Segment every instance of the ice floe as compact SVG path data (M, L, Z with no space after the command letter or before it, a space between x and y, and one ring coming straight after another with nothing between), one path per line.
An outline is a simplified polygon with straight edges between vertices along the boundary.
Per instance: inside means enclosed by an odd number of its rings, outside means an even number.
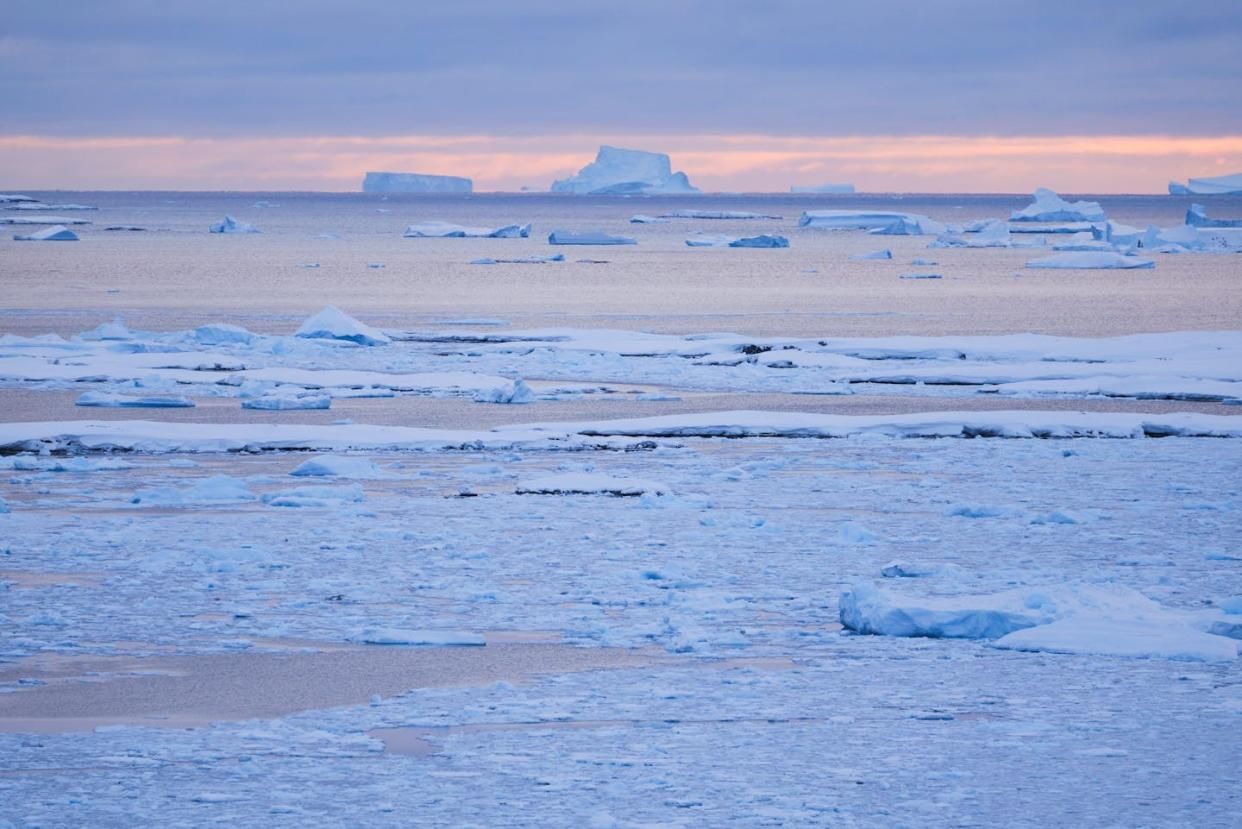
M534 402L536 393L519 377L511 383L496 386L492 388L478 390L472 395L475 402L503 404L524 404Z
M924 216L916 215L909 215L902 217L888 225L873 228L868 231L870 235L891 236L915 236L943 234L946 230L946 225Z
M525 238L530 236L531 224L510 224L495 228L468 227L441 221L427 221L408 225L403 235L407 238Z
M603 145L599 149L595 160L581 169L575 176L553 182L551 192L606 195L698 193L698 189L691 186L685 174L672 172L669 156L661 153L619 148Z
M855 193L855 185L848 183L838 183L836 184L810 185L794 185L790 187L791 194L826 194L843 195Z
M669 219L660 217L655 217L641 214L637 214L630 217L629 222L635 224L665 224L669 222Z
M128 408L189 408L196 407L194 401L184 396L176 395L144 395L140 396L116 394L92 391L84 393L77 398L75 405L82 407Z
M384 333L353 318L334 306L327 306L322 310L308 318L298 329L294 336L311 339L330 339L350 341L366 346L384 345L391 342L390 338Z
M744 211L701 210L697 209L679 209L660 214L658 218L663 219L697 219L720 220L740 220L781 219L781 216Z
M1098 202L1081 201L1070 203L1063 199L1055 192L1046 188L1039 188L1034 193L1034 202L1023 209L1012 211L1011 221L1020 222L1093 222L1106 220L1105 214Z
M1202 627L1212 627L1203 617L1164 608L1132 589L1114 585L1063 585L1016 589L990 595L906 597L868 583L857 583L840 595L840 623L857 633L904 637L987 639L1000 648L1133 657L1148 657L1212 661L1231 660L1237 657L1238 645L1234 639L1205 632Z
M1188 208L1185 218L1185 224L1196 227L1217 228L1231 228L1242 227L1242 219L1210 219L1203 205L1195 203Z
M734 248L789 248L789 240L784 236L769 234L762 234L755 236L738 238L731 241L728 246Z
M185 487L166 486L140 489L130 498L131 503L147 506L164 506L168 507L239 503L253 501L257 498L250 490L244 481L228 476L221 475L197 480Z
M359 503L365 500L363 489L357 484L341 486L304 486L286 490L264 493L260 499L266 506L289 508L332 508L354 503Z
M1059 253L1027 262L1025 267L1036 269L1150 269L1155 267L1155 261L1134 256L1129 256L1114 252L1096 251Z
M495 258L487 257L471 260L470 264L475 265L520 264L545 264L565 261L565 256L562 254L552 254L548 255L536 255L524 257L510 258Z
M478 647L486 646L485 636L472 632L455 630L427 630L396 628L367 628L357 634L353 639L364 644L394 646Z
M368 479L378 477L379 469L373 462L364 457L335 455L328 454L313 457L300 464L289 474L296 477L333 477L353 479Z
M222 234L254 234L260 232L257 227L251 224L239 221L227 214L221 221L211 225L209 229L211 233Z
M888 228L901 223L907 228L918 229L920 233L926 228L940 227L933 232L943 232L944 227L925 216L900 212L888 211L839 209L835 210L804 211L799 220L799 227L840 230L867 230Z
M848 258L852 261L890 260L893 258L892 251L888 248L866 253L852 255Z
M330 409L332 397L324 393L306 391L302 389L285 391L276 391L249 398L243 399L241 405L243 409L277 411L318 410Z
M548 243L554 245L633 245L637 244L637 240L632 237L613 235L600 231L577 231L555 230L549 234Z
M43 230L26 234L15 234L12 238L16 241L79 241L79 235L60 224Z
M83 225L92 224L91 220L77 218L41 215L43 216L0 216L0 224L13 225Z
M544 494L553 495L576 494L586 494L636 497L647 494L661 496L671 494L671 489L666 485L648 480L614 477L595 473L577 472L568 472L520 481L515 490L517 494Z

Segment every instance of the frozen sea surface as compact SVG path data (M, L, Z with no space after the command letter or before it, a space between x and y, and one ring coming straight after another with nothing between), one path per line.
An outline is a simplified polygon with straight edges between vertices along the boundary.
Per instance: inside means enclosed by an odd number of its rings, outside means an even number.
M1022 272L1030 250L936 250L938 281L900 281L930 239L886 236L893 260L850 262L876 245L865 233L797 230L802 209L879 209L918 213L949 225L1009 215L1030 197L808 196L607 199L559 197L46 193L47 199L99 205L75 246L0 245L0 743L0 826L383 826L1235 826L1242 807L1242 659L1230 658L1242 641L1242 344L1238 254L1153 254L1155 269L1132 272ZM1076 653L1005 651L994 640L858 635L841 626L842 595L858 584L879 584L898 608L964 606L982 596L1126 596L1153 621L1193 627L1212 659L1126 658L1068 621L1040 642L1071 642ZM788 235L789 250L689 250L681 243L709 220L630 225L628 217L693 208L787 216L730 221L729 233ZM554 227L635 235L640 243L537 266L469 266L470 260L538 256ZM1138 227L1178 223L1190 199L1087 196L1118 221ZM533 222L529 239L401 239L407 224L435 220L478 226ZM195 408L131 410L75 407L79 395L186 396ZM331 398L328 411L243 410L253 397L311 393ZM293 337L304 319L335 305L333 331L372 331L366 342ZM260 235L214 236L206 228L225 213L261 227ZM1242 216L1242 200L1220 198L1211 215ZM609 482L573 494L537 482ZM647 494L619 498L625 482L656 482Z

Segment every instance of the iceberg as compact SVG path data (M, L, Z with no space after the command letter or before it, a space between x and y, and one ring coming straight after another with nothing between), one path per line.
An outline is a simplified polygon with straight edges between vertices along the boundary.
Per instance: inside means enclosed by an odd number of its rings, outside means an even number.
M737 238L723 235L707 234L701 233L685 240L685 244L690 247L723 247L728 246Z
M548 243L554 245L637 245L637 240L631 237L612 235L597 231L577 231L555 230L548 236Z
M845 183L840 184L831 184L804 186L791 186L790 190L790 194L851 194L855 193L855 188L853 184Z
M350 341L367 346L381 345L390 343L391 339L381 331L366 325L346 314L334 306L327 306L321 311L307 319L295 333L296 337L315 339L332 339Z
M303 462L288 474L295 477L332 477L356 479L367 479L379 477L379 468L368 459L355 456L327 455L314 457Z
M227 215L221 221L210 226L210 233L227 234L247 234L260 232L255 226L244 222L239 222L231 216Z
M660 214L659 219L699 219L722 220L756 220L765 219L780 220L781 216L742 211L722 211L687 209L681 209Z
M822 211L804 211L799 220L799 226L808 228L842 230L866 230L886 228L904 220L910 226L924 227L923 222L933 223L927 216L890 211L856 210L824 210ZM941 232L945 229L941 227L937 232Z
M656 217L640 214L636 214L629 219L629 223L642 224L659 224L668 223L668 219L660 217Z
M1208 178L1190 178L1185 186L1176 182L1169 182L1169 193L1173 195L1209 195L1242 194L1242 172L1224 176Z
M1154 261L1133 256L1129 256L1114 252L1089 252L1080 252L1060 253L1027 262L1025 267L1036 269L1147 269L1154 268Z
M1042 237L1030 242L1014 240L1011 236L1011 228L1005 220L993 220L980 225L972 226L974 229L965 234L943 233L934 241L929 244L929 248L1002 248L1025 247L1043 247Z
M1207 217L1205 208L1200 204L1195 203L1191 205L1186 214L1185 221L1186 225L1197 227L1220 228L1235 228L1242 227L1242 219L1211 219Z
M193 400L183 396L131 396L92 391L83 393L75 402L75 406L86 407L125 408L192 408L196 405Z
M292 392L275 392L243 400L241 405L243 409L278 411L311 410L330 409L331 399L330 395L323 393L309 392L299 389Z
M940 223L923 216L911 214L883 227L874 228L868 231L870 235L909 235L914 236L940 234L945 233L946 227Z
M362 183L362 192L370 193L472 193L472 179L462 177L411 173L381 172L367 172Z
M524 238L529 237L531 225L510 224L496 228L488 228L468 227L440 221L428 221L409 225L402 236L409 238Z
M665 154L620 148L604 145L599 148L596 160L581 169L577 175L553 182L550 191L579 194L612 195L699 193L698 189L692 186L683 172L672 173L669 156Z
M757 236L739 238L729 242L728 246L732 248L789 248L789 241L786 237L778 235L762 234Z
M74 203L54 204L49 204L37 202L15 204L6 209L22 211L65 210L98 210L98 207Z
M886 248L872 252L852 255L849 257L850 261L890 260L893 258L891 250Z
M14 241L75 241L79 240L79 236L75 233L62 225L57 225L43 230L27 234L14 234Z
M1097 202L1082 201L1071 203L1064 200L1051 190L1039 187L1034 193L1034 202L1025 208L1012 212L1010 221L1035 222L1084 222L1105 221L1104 211Z

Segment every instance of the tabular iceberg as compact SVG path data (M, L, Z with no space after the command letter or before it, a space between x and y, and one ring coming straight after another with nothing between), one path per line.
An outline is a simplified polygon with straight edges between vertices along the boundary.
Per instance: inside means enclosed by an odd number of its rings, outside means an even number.
M1155 264L1152 260L1110 252L1089 252L1061 253L1027 262L1025 267L1036 269L1147 269L1154 268Z
M851 194L855 193L855 188L853 184L845 183L840 184L830 184L806 186L791 186L790 193L795 194Z
M1176 182L1169 182L1169 193L1173 195L1185 195L1242 194L1242 173L1210 178L1190 178L1185 186Z
M604 195L649 194L673 194L696 193L701 192L691 185L685 173L671 171L670 157L666 154L619 148L604 145L599 148L595 161L582 168L577 175L554 181L550 188L552 192Z
M587 231L579 232L560 230L555 230L548 236L548 243L554 245L637 245L637 240L631 237L612 235L603 232Z
M1013 211L1011 215L1011 221L1034 222L1092 222L1105 220L1104 211L1097 202L1082 201L1071 203L1066 201L1053 191L1046 188L1039 188L1034 193L1034 202L1021 210Z
M939 224L922 215L890 211L862 210L824 210L822 211L804 211L799 220L799 226L809 228L850 230L857 229L869 230L888 227L903 221L912 226L924 227L924 223ZM937 232L943 232L942 225Z
M1221 228L1231 228L1242 227L1242 219L1210 219L1206 214L1206 210L1203 205L1195 203L1188 209L1185 218L1185 224L1196 227Z
M409 225L403 235L407 238L524 238L529 237L531 225L510 224L497 228L488 228L468 227L440 221L429 221Z
M411 173L377 172L366 172L361 190L366 193L472 193L472 179L461 177Z

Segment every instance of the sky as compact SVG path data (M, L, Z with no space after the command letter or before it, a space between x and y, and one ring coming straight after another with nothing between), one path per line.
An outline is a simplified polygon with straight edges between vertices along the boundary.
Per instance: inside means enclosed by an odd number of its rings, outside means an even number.
M1043 184L1072 192L1161 192L1170 180L1242 172L1242 2L1235 0L999 3L994 0L887 0L875 3L778 0L497 1L229 0L62 0L52 9L43 1L5 0L0 5L0 189L255 189L357 190L366 169L469 175L479 190L541 188L585 165L602 143L664 152L706 190L787 190L789 186L848 181L867 191L1021 192Z

